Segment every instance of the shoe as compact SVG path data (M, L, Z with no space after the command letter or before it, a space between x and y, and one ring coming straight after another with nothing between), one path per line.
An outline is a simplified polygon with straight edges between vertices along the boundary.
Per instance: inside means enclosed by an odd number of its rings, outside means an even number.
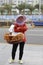
M21 60L18 61L20 62L18 63L23 64L23 61Z
M9 62L10 64L16 62L12 59L10 59Z

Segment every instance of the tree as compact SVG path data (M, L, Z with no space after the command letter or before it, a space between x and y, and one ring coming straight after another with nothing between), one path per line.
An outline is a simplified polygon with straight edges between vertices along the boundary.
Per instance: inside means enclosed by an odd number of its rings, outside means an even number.
M43 5L41 5L41 11L43 14Z
M39 4L37 4L33 7L35 7L35 9L39 9Z
M1 6L0 9L1 14L2 16L5 10L3 9L5 8Z
M31 12L35 9L34 8L32 5L26 4L26 8L25 6L26 9L30 9L31 14L33 13Z
M11 14L12 7L13 6L9 4L5 4L3 5L5 10L7 10L8 14Z
M21 14L22 10L26 9L25 8L25 3L22 3L20 4L14 8L17 8L18 9L20 14Z

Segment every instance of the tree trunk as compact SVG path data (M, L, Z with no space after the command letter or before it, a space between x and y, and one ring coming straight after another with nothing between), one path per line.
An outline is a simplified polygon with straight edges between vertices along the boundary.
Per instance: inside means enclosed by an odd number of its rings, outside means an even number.
M1 12L1 15L3 15L3 12Z
M25 10L23 10L23 14L25 14Z
M21 10L20 9L19 14L21 14Z
M41 11L43 15L43 10L41 10Z
M9 11L8 14L11 15L11 11Z

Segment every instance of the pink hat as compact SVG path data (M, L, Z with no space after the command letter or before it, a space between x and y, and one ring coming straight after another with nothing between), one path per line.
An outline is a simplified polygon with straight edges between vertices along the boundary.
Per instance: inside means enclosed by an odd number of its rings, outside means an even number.
M16 20L16 24L21 25L23 25L25 23L26 17L23 15L19 15L21 16L18 16Z

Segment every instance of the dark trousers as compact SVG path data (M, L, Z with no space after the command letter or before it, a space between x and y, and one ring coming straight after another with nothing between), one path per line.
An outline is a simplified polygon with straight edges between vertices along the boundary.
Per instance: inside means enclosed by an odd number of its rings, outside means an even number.
M19 60L21 60L23 55L23 51L25 42L21 42L21 43L13 44L12 53L12 59L15 59L15 56L18 45L19 44Z

